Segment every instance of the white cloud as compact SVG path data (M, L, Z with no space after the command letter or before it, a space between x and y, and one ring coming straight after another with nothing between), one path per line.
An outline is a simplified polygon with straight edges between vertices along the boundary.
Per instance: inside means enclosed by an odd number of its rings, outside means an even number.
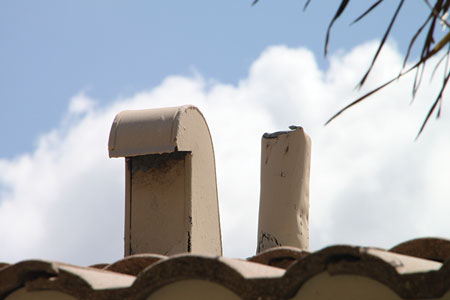
M94 105L95 101L84 94L76 95L70 102L68 113L61 126L42 137L33 152L0 161L0 261L12 262L34 257L84 264L115 261L123 255L124 164L122 159L108 159L107 140L112 119L120 110L191 104L198 106L204 114L210 126L215 147L224 251L225 256L242 257L251 256L255 252L259 194L259 160L261 135L265 132L284 130L291 124L302 125L312 137L313 147L311 190L311 250L337 243L346 243L390 247L407 239L420 236L450 236L450 230L447 221L450 208L450 189L447 183L450 176L449 140L445 134L450 122L450 117L444 103L442 120L436 122L432 120L421 138L414 143L415 135L428 107L436 94L440 81L436 79L432 85L423 87L413 105L409 106L411 77L399 82L343 115L327 127L322 125L333 113L361 93L396 74L401 65L401 57L395 48L388 45L362 92L354 92L354 87L369 63L376 44L367 42L349 53L332 56L328 71L319 70L311 51L304 49L294 49L278 46L266 49L250 68L249 75L236 86L205 80L198 76L191 78L176 76L166 78L159 86L102 107Z
M95 102L91 99L86 96L84 92L81 92L72 98L69 105L69 113L74 114L79 114L88 112L92 110L95 104Z

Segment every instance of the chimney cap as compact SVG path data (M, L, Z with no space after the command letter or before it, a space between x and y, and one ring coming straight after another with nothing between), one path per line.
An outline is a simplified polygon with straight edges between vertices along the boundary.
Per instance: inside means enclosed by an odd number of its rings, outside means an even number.
M110 157L129 157L160 153L170 153L178 150L182 151L189 145L185 145L186 138L180 138L186 130L186 124L181 125L183 118L189 115L195 118L200 118L207 127L206 122L198 108L192 105L183 105L185 106L138 110L126 110L117 114L112 125L109 138L108 147Z

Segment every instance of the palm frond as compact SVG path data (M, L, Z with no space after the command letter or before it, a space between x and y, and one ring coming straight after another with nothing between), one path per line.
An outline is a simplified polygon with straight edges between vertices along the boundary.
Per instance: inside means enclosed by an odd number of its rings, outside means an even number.
M436 70L446 57L446 64L444 70L444 76L441 88L433 104L429 109L427 114L420 128L416 138L420 136L433 113L437 110L436 116L438 119L441 113L443 95L449 81L450 73L448 65L450 59L450 24L446 19L447 13L450 8L450 0L434 0L433 4L428 0L423 0L425 4L429 7L430 12L415 32L411 37L399 74L395 77L353 101L333 115L325 124L329 123L348 109L361 102L412 71L416 72L412 87L412 102L414 99L419 89L424 75L425 67L429 59L441 51L445 46L449 47L447 51L444 55L436 64L431 77L433 77ZM368 68L358 84L359 89L364 85L376 62L387 40L403 6L410 2L403 0L398 0L398 4ZM348 7L350 0L340 0L339 6L328 26L326 33L324 49L324 56L328 53L331 31L335 23L341 16ZM421 47L419 57L412 67L404 71L405 68L408 63L412 51L423 33L423 43ZM351 25L357 23L370 14L384 1L382 0L373 0L373 4L354 20ZM439 23L443 24L445 29L449 31L439 41L435 42L436 28ZM304 11L312 1L306 0ZM259 2L259 0L253 0L252 6Z
M306 10L309 5L311 0L307 0L303 8L304 12Z
M400 0L400 2L388 27L383 37L375 54L369 67L359 84L359 87L362 87L371 71L378 57L378 56L382 49L387 39L400 11L403 5L405 0Z
M414 44L416 40L423 30L427 24L428 24L432 17L432 14L430 14L430 15L423 24L419 28L416 32L411 39L403 62L403 66L402 69L404 69L406 65L412 49Z
M378 0L371 6L362 14L351 23L350 25L352 25L358 22L362 19L378 6L384 0Z
M428 112L416 137L416 141L418 139L420 135L423 131L426 125L437 106L437 105L441 103L442 97L446 86L450 77L450 72L448 72L444 80L444 82L441 88L439 93L434 102L430 108ZM438 111L437 117L441 116L440 115L440 108Z
M432 5L429 0L424 0L426 4L430 7L430 13L422 24L412 36L409 43L399 75L385 83L365 94L344 107L331 117L325 124L329 123L348 109L365 100L370 96L384 88L401 77L414 70L416 72L414 81L412 85L412 101L413 101L421 84L426 64L429 59L441 51L445 46L449 46L449 48L443 57L436 64L435 69L440 65L442 60L447 57L444 73L444 77L441 88L433 104L429 109L427 114L418 132L416 139L420 136L427 124L432 114L437 111L436 116L438 119L441 113L443 96L449 80L450 72L448 69L448 63L450 55L450 30L436 44L435 38L436 26L438 22L444 23L448 31L450 28L449 23L445 20L445 16L450 7L450 0L438 0ZM358 87L362 87L369 75L388 37L401 9L405 2L404 0L400 0L387 29L380 43L369 67L359 83ZM423 41L422 47L419 58L412 67L405 71L403 71L410 57L411 52L419 37L428 25ZM381 0L376 0L372 6L356 19L352 24L359 21L374 10L381 2ZM326 41L329 39L327 35Z
M350 108L361 102L389 85L393 82L399 79L405 75L416 69L418 66L417 64L406 71L401 73L395 77L374 89L365 94L352 102L343 108L333 115L330 119L326 121L325 125L327 125L332 121L335 119L344 112Z
M342 0L340 5L333 18L328 27L326 37L324 51L324 55L326 56L328 51L328 47L330 34L331 29L334 24L334 23L341 15L344 11L348 4L349 4L350 0Z

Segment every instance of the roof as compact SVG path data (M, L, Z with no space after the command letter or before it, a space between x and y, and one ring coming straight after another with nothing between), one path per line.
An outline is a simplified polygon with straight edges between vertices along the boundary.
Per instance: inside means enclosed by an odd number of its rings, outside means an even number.
M130 256L111 264L101 264L89 267L83 267L49 261L29 260L10 265L0 263L0 298L9 300L28 299L219 299L450 299L450 246L450 241L442 239L426 238L403 243L389 250L374 248L339 245L330 247L311 253L288 247L278 247L270 249L246 260L202 255L184 254L167 257L159 255L145 254Z

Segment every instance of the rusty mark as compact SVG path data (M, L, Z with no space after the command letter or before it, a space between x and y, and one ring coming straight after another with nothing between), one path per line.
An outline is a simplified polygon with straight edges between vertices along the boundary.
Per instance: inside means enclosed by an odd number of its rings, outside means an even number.
M269 260L269 265L272 266L280 268L286 269L291 265L297 261L298 260L294 257L290 257L287 256L283 257L276 257Z
M184 163L186 156L191 152L181 152L155 154L133 157L131 159L131 182L140 182L144 184L148 184L152 182L170 182L184 171Z
M282 246L281 243L279 243L276 237L268 233L262 232L261 235L261 237L258 243L258 247L257 251L258 253L266 249L276 246Z
M280 132L268 133L264 133L263 137L267 139L272 139L276 138L277 140L278 136L285 134L287 134L291 131L278 131Z
M187 245L188 243L187 252L190 253L191 251L191 236L190 231L187 231L188 236Z
M180 160L184 160L185 156L190 152L184 151L177 152L169 153L153 154L133 157L131 158L132 162L132 175L135 175L136 172L141 171L145 172L151 169L153 170L157 170L164 173L171 169L175 162Z

